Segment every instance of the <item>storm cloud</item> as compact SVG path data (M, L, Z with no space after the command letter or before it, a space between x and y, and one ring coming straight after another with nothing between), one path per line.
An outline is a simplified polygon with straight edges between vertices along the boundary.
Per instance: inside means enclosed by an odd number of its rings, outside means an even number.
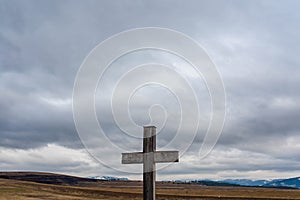
M201 45L212 59L221 75L226 89L227 101L225 126L220 138L213 151L205 159L199 159L198 153L209 118L209 98L201 77L194 77L187 75L198 88L204 117L199 130L202 134L196 137L189 150L182 157L179 163L158 172L158 178L167 180L170 176L180 178L213 178L217 179L237 177L246 178L277 178L299 176L300 172L300 122L300 66L300 25L299 1L186 1L90 1L42 1L34 0L22 1L0 0L0 170L31 170L61 172L78 175L114 175L140 178L139 175L122 173L103 166L94 160L85 150L77 134L72 115L72 91L77 71L84 59L95 46L112 35L132 28L147 27L160 27L173 29L189 35ZM99 103L98 114L109 138L124 149L132 151L141 149L141 141L120 136L121 132L117 127L106 107ZM163 61L170 65L186 65L169 55L146 52L118 62L115 67L123 67L136 62ZM147 102L141 97L133 109L133 118L142 123L148 120L145 109ZM120 163L120 154L104 147L98 151L103 154L103 159L112 160L111 167L118 167ZM109 72L108 86L99 93L99 100L109 98L109 90L114 86L109 84L117 77L118 68ZM174 127L168 125L158 137L160 147L170 140L174 134ZM158 90L162 95L156 100L163 104L173 96ZM178 109L176 102L170 100L168 107L175 116ZM135 171L141 171L141 166L125 166ZM169 125L178 123L175 118L170 118ZM174 149L184 144L174 143ZM163 115L156 115L160 120ZM152 87L149 93L155 92Z

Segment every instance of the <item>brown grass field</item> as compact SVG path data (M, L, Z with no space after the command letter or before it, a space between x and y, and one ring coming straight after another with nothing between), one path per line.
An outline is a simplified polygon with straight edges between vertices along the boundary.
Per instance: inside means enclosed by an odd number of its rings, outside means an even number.
M0 200L31 200L35 199L52 200L74 200L103 199L111 200L122 199L142 199L142 182L136 181L101 181L96 185L74 186L67 186L48 184L44 184L24 181L4 179L0 179ZM157 199L162 200L202 199L249 199L300 199L300 190L277 189L265 188L237 187L219 187L215 186L211 187L187 184L179 184L165 183L157 182Z

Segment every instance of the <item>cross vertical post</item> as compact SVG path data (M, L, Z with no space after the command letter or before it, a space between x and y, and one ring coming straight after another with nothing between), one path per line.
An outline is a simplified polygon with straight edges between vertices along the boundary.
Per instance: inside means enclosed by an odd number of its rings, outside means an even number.
M148 126L144 127L143 150L143 161L144 159L143 166L143 195L144 200L155 200L155 180L156 182L155 170L154 153L156 150L156 127L154 126Z
M143 164L143 200L155 200L155 191L156 171L155 164L158 163L175 162L179 162L179 151L156 151L156 126L144 126L143 145L143 152L122 153L122 164Z

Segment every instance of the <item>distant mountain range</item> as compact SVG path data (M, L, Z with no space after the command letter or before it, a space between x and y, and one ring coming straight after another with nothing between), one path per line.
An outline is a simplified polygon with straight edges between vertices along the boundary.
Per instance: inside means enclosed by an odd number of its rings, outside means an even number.
M240 179L228 179L216 181L214 180L176 180L172 182L183 183L192 183L209 186L238 186L259 187L264 187L285 188L289 188L300 189L300 177L296 177L294 178L283 179L265 180L260 180Z
M111 176L93 176L85 178L72 176L61 174L48 173L40 172L0 172L0 178L34 182L41 183L60 185L83 186L87 186L96 185L104 181L129 181L129 178L122 178ZM300 189L300 177L293 178L284 179L266 180L261 180L239 179L235 179L217 180L219 181L211 180L184 180L162 181L165 182L182 183L191 184L195 184L209 186L233 186L256 187L266 187L279 188Z
M277 187L283 187L298 188L299 190L300 186L300 177L296 177L296 178L283 179L279 180L274 180L264 185L264 186Z
M88 178L100 180L116 181L127 181L130 179L126 178L123 178L111 176L89 176Z
M233 179L217 180L219 181L213 180L205 180L201 179L197 180L181 180L167 181L165 182L184 183L189 183L202 185L209 186L237 186L258 187L264 187L285 188L291 188L300 189L300 177L297 177L293 178L283 179L265 180L261 180L241 179ZM98 179L102 180L117 181L119 180L126 181L130 179L126 178L122 178L111 176L92 176L87 178Z
M221 181L224 182L238 185L247 186L262 186L272 181L268 180L258 180L242 179L226 179Z

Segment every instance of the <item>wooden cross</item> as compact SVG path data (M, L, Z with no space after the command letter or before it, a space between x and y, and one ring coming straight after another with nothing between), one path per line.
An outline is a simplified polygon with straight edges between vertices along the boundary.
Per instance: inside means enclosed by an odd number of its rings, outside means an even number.
M143 148L143 152L122 153L122 164L138 164L143 163L143 200L155 200L155 181L156 177L155 170L155 163L174 162L178 162L179 160L178 151L156 151L156 126L144 126Z

